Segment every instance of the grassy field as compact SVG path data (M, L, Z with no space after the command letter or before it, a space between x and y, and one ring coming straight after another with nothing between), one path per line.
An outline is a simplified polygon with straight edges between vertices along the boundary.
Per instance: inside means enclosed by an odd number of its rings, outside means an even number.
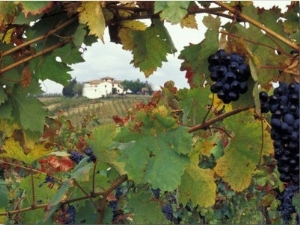
M62 111L64 115L65 115L71 120L74 125L79 125L84 117L92 114L96 115L99 119L100 123L104 124L112 122L112 116L116 115L120 116L124 116L127 114L127 110L133 107L135 102L142 102L146 103L152 97L148 95L128 95L124 96L114 96L106 98L92 99L88 99L84 97L75 97L71 98L65 97L43 97L39 98L45 105L48 108L50 116L54 117L57 115L58 111Z

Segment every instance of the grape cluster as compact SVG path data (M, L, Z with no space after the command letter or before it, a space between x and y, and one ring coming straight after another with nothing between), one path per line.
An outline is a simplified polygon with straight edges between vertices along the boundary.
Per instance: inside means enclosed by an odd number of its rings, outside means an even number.
M87 156L89 156L88 162L94 162L95 164L96 160L96 157L93 152L92 148L89 147L85 149L84 152Z
M68 219L69 217L68 222L68 224L74 224L75 222L76 211L74 206L70 205L69 205L67 209Z
M60 219L63 224L75 224L75 222L76 210L74 206L70 205L68 205L67 209L62 211L64 212L60 215Z
M42 187L44 183L49 183L50 187L54 185L55 180L52 176L46 175L45 181L41 184L40 183L39 187Z
M210 75L211 80L215 82L210 88L211 92L217 94L218 98L222 100L225 104L229 104L232 101L238 101L240 94L246 93L248 89L247 82L251 75L249 65L245 64L245 59L240 55L236 53L226 53L226 51L220 48L216 53L208 57Z
M292 204L293 197L299 190L299 186L297 185L288 185L281 194L277 197L281 202L280 207L279 205L278 209L281 213L282 217L284 221L284 224L289 224L290 220L292 219L291 215L296 212L296 211L293 205ZM299 216L297 213L297 217Z
M69 150L67 151L70 155L69 158L74 162L77 164L84 158L84 155L77 151L73 150Z
M70 155L69 158L77 164L84 158L84 154L80 153L80 152L73 150L69 150L67 151ZM93 152L92 148L89 147L84 150L85 155L89 156L88 162L96 162L96 158L97 159Z
M165 204L167 205L162 206L162 211L164 214L167 220L168 220L172 221L173 219L173 209L171 204L169 203Z
M295 83L288 84L280 82L278 87L275 88L273 95L269 96L266 92L263 91L258 94L261 102L261 112L264 113L271 112L271 137L273 141L275 159L277 160L277 165L280 176L280 180L283 182L297 184L299 183L299 84Z
M121 197L125 194L123 189L120 186L115 189L115 196L116 200L109 201L109 205L112 209L113 214L112 223L116 223L117 221L122 222L120 221L119 221L121 217L122 219L123 212L122 210L118 208L118 204Z
M160 189L159 188L155 189L151 188L151 190L155 199L159 199L160 195Z
M284 190L277 198L281 201L281 205L278 208L282 215L285 224L288 224L291 219L291 214L296 212L292 203L292 199L295 193L299 191L299 84L295 83L287 84L279 81L279 86L274 89L273 95L269 96L265 91L261 91L259 94L261 112L266 113L271 112L271 137L273 141L275 159L277 160L277 167L280 174L280 180L286 183L286 186Z

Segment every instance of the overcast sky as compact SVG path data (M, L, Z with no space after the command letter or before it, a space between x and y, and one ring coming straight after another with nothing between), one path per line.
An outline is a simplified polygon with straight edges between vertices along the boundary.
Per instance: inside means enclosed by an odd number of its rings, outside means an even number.
M185 78L185 72L180 70L180 66L183 61L178 59L181 50L190 43L197 44L203 40L206 28L202 23L202 19L205 14L197 14L196 18L198 25L198 29L181 28L180 25L171 25L168 23L164 23L169 32L177 51L174 55L168 55L167 60L169 62L163 62L162 67L157 69L147 80L142 72L141 72L130 63L133 57L130 51L126 51L122 49L122 45L110 42L107 27L104 36L104 44L100 41L87 48L87 50L83 54L84 62L72 65L73 70L69 73L79 82L83 82L108 76L112 77L118 80L134 80L139 79L142 81L148 81L152 86L156 90L168 80L173 80L178 88L190 87L189 86ZM41 85L45 93L62 93L63 86L48 80L46 80ZM275 4L286 10L286 6L290 1L254 1L255 5L262 7L269 8ZM150 21L144 20L142 21L146 23Z

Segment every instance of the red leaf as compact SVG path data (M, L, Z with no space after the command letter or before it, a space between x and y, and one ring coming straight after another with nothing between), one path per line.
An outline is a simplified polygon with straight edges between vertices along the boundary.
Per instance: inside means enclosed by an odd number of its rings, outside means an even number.
M71 169L75 166L75 163L68 157L62 157L60 160L60 171L65 172Z

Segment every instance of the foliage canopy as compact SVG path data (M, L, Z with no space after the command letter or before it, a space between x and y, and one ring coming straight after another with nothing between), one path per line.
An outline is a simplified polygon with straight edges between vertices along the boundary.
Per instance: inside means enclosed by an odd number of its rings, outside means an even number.
M197 223L244 223L248 222L281 224L282 220L277 212L276 190L283 190L283 184L280 180L273 154L272 142L270 135L269 115L260 113L259 90L273 92L272 82L299 82L299 4L294 1L287 3L288 10L284 11L275 6L269 9L256 7L250 2L197 2L147 1L127 2L107 1L103 2L23 1L0 1L0 53L1 57L0 78L0 162L1 166L0 193L0 223L63 223L68 205L76 205L76 223L148 223L159 224L168 223L162 212L162 205L171 204L173 208L172 222ZM174 54L177 50L164 23L178 24L191 29L197 29L198 25L195 18L199 13L204 13L205 39L185 47L179 54L190 88L177 90L173 81L166 82L159 91L155 92L148 104L138 102L129 110L126 117L113 116L112 124L95 123L96 118L90 117L85 118L81 127L74 127L68 119L60 113L56 118L48 117L46 108L33 96L42 93L39 81L48 79L66 86L70 81L70 64L82 62L82 45L89 46L99 39L103 42L104 30L108 29L111 41L121 45L123 49L132 53L132 65L144 73L146 77L151 76L167 59L168 54ZM249 91L235 103L224 104L209 91L212 82L209 78L208 58L219 49L238 53L245 58L251 69L251 78L248 82ZM88 147L92 148L97 160L91 163L87 155L77 164L70 159L70 149L83 155ZM152 190L161 189L160 198L154 198ZM112 203L118 200L118 208L112 211ZM221 24L221 18L230 19L226 24ZM43 182L50 177L55 179L47 184ZM144 18L152 22L148 27L144 22ZM122 192L121 197L117 195L117 190Z

